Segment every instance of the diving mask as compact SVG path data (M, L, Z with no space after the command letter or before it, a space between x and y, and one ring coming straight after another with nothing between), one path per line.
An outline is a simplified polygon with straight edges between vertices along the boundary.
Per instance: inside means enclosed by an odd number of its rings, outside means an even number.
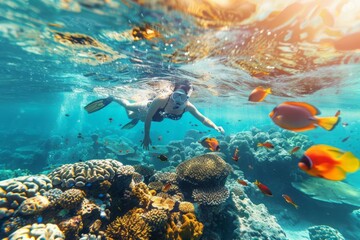
M189 96L189 95L186 94L184 90L180 89L179 89L175 91L174 91L171 96L171 98L178 107L177 108L183 104L188 100Z

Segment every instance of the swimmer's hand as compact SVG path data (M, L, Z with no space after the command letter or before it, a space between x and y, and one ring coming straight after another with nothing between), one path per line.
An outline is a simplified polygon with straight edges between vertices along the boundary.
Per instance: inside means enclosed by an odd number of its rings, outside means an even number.
M218 126L214 128L216 129L215 130L222 134L223 136L225 133L225 132L223 128L224 127Z
M145 150L149 150L149 145L152 144L150 137L146 136L145 136L141 145L142 145Z

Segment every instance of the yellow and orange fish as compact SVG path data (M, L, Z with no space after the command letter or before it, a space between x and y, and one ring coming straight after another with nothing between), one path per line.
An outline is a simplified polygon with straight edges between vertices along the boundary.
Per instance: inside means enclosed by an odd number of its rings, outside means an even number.
M295 147L288 153L292 154L298 151L300 148L301 147L297 146Z
M303 131L311 130L319 126L329 131L335 127L339 120L339 116L325 117L316 117L320 112L317 108L307 103L303 102L284 102L277 106L273 110L269 115L274 123L282 128L298 132Z
M237 147L234 152L234 155L232 157L233 160L237 162L239 159L238 153L239 151Z
M242 185L244 186L248 186L248 183L244 180L237 179L237 182Z
M267 95L272 93L271 90L271 88L268 88L266 89L261 86L260 86L258 87L257 87L251 92L249 96L248 101L255 102L260 102L264 100Z
M257 147L264 147L270 149L274 149L274 145L272 143L268 142L263 142L265 143L259 143L258 142Z
M294 203L292 199L287 195L286 194L282 194L283 199L284 198L286 202L292 205L297 209L298 207L298 205Z
M172 186L171 183L169 183L169 182L165 184L162 189L162 192L167 192L170 188Z
M269 188L265 185L261 183L260 183L257 179L254 183L264 195L270 196L274 196L273 195Z
M346 174L350 172L354 172L358 170L360 166L360 160L354 155L350 152L346 152L334 147L326 145L318 144L320 145L314 145L305 151L304 155L298 164L299 168L309 174L309 175L326 179L336 181L342 180L346 178Z
M219 143L217 139L215 138L211 138L207 137L203 139L204 140L199 141L199 143L206 148L207 148L212 151L219 151L220 149Z

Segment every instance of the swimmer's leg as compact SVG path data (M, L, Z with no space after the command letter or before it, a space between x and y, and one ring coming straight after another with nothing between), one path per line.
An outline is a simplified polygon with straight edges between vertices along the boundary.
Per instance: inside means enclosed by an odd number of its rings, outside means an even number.
M124 99L115 99L114 101L116 102L125 108L127 116L131 119L138 118L139 113L139 109L143 108L142 107L142 103L130 103L128 100Z

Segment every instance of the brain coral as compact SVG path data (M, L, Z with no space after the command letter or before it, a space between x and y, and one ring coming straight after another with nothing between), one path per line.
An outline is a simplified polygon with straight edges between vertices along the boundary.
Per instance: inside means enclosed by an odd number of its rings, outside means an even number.
M85 194L82 190L76 189L68 189L61 194L58 200L58 203L62 208L67 209L71 209L75 208L80 205L84 198L85 198Z
M231 173L232 169L223 159L215 154L203 154L205 155L198 156L183 162L176 167L176 172L179 180L190 184L196 187L220 186L224 186L227 176Z
M131 166L125 166L121 163L115 160L109 159L103 160L91 160L84 162L80 162L72 164L66 164L59 167L47 175L51 179L54 186L61 185L62 188L70 188L74 186L79 187L84 187L87 183L91 183L99 181L109 180L113 179L116 175L130 175L134 172L134 168Z
M30 198L29 198L22 202L17 211L18 211L19 214L24 215L32 215L40 213L48 207L50 203L46 196L45 197L40 195Z
M9 240L31 239L38 240L64 240L65 238L64 234L61 232L57 225L53 224L31 224L33 225L28 225L17 230L9 236Z
M148 240L150 236L150 227L140 215L136 212L130 212L122 217L118 217L111 223L108 226L105 233L106 239L111 240L117 240L115 239L124 240Z
M36 176L26 176L0 181L0 219L7 217L12 215L22 202L28 198L43 194L46 191L52 188L51 180L47 176L43 175Z
M144 220L148 223L150 228L152 232L159 230L160 230L165 226L168 219L168 217L167 212L163 210L153 209L143 215Z

